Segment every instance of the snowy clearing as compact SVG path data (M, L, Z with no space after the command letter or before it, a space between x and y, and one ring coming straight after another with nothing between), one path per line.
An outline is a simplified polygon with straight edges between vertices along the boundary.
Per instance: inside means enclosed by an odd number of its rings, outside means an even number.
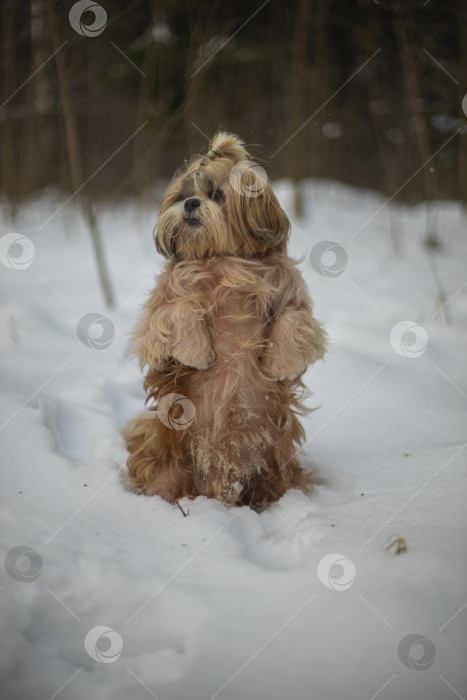
M125 357L128 333L162 263L151 242L156 209L121 206L101 212L100 223L117 300L116 310L106 312L100 292L88 233L74 206L68 205L39 230L61 203L49 194L23 210L15 224L2 219L2 235L15 231L34 243L1 238L1 311L3 364L0 422L2 426L2 558L1 577L3 697L9 700L111 700L247 699L445 700L466 697L467 619L466 513L465 352L467 309L465 216L457 203L437 203L437 227L443 246L430 254L449 303L441 309L427 249L422 245L427 206L406 207L386 202L378 195L324 182L309 182L306 189L307 217L294 226L289 255L304 258L301 267L314 301L316 317L324 322L331 341L326 361L310 367L304 379L313 393L308 404L320 408L304 420L307 436L302 459L320 481L310 498L293 490L260 516L248 508L231 510L205 497L180 503L189 516L157 497L136 496L125 489L126 451L120 433L123 422L143 409L144 396L137 365ZM77 336L77 322L91 312L111 319L116 335L98 349ZM292 192L289 182L278 182L275 189L287 213L291 212ZM400 255L393 254L390 229L400 237ZM312 250L321 241L335 242L334 252L322 248ZM396 554L397 538L406 543L407 551ZM23 248L23 269L16 268Z

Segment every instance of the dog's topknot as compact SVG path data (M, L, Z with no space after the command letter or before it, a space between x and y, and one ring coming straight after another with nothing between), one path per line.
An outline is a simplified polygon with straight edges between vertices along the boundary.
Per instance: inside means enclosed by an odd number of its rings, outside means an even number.
M207 156L212 159L217 156L231 159L235 163L248 159L249 155L245 147L244 141L237 136L227 132L219 131L213 138L210 145L210 150Z

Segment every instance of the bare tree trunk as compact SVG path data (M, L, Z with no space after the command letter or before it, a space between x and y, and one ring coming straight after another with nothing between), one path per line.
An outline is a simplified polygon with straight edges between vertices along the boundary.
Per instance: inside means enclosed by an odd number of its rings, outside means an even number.
M314 3L310 0L298 0L291 49L290 72L290 86L289 109L288 131L292 136L303 124L307 119L306 108L306 97L308 93L308 86L311 77L310 72L307 68L306 52L307 48L307 41L310 35L311 17ZM307 168L306 158L308 150L305 144L304 131L300 130L292 139L288 147L290 160L289 171L293 179L294 193L294 212L296 217L300 219L304 217L303 195L301 183Z
M192 18L193 30L190 34L190 39L186 51L184 81L183 117L184 127L184 133L186 144L190 144L193 132L192 120L195 113L199 114L198 104L203 93L203 80L206 81L205 72L202 70L191 77L193 73L193 68L199 46L203 45L206 41L207 29L201 6L197 7L197 14L196 19ZM230 32L230 28L226 28L226 32ZM206 135L210 137L211 133Z
M10 207L10 215L15 219L17 207L15 174L18 170L15 166L14 139L14 126L12 114L12 103L10 99L3 108L4 114L1 132L2 136L1 141L2 149L1 164L3 189L6 193ZM2 39L3 49L3 71L4 93L0 103L6 102L14 91L16 82L15 69L16 62L13 25L14 21L13 10L6 3L2 3L2 19L3 35Z
M428 127L425 116L419 107L422 103L420 87L421 81L420 74L417 68L417 60L418 54L413 51L406 34L404 20L394 12L394 25L398 41L401 60L409 101L410 109L414 118L415 136L420 158L422 165L431 160L433 153L430 141ZM423 172L426 198L427 202L427 224L425 242L426 246L436 247L440 245L436 228L436 213L431 211L430 203L438 199L438 191L436 170L424 167Z
M399 185L397 176L398 170L397 157L394 152L394 146L389 143L386 137L386 120L377 105L381 103L383 97L378 79L377 69L374 65L372 70L368 71L368 77L367 81L369 101L369 111L372 119L375 136L383 167L387 191L390 195L396 191ZM401 232L394 221L392 214L392 208L389 208L390 236L394 253L398 255L401 251ZM375 17L375 13L370 13L369 33L370 53L375 52L375 46L380 45L378 34L378 24L371 19Z
M29 196L31 189L32 168L35 162L35 154L37 147L37 135L40 131L40 120L44 118L37 103L37 93L45 94L45 74L40 72L27 84L24 115L22 121L21 148L19 159L20 167L18 171L18 201L22 202ZM30 76L46 58L44 54L44 17L42 12L41 3L36 0L31 0L30 7L31 16L30 21L30 50L31 54L30 65Z
M464 130L459 136L458 166L459 180L459 198L464 204L464 208L467 214L467 135ZM460 50L459 71L459 78L467 75L467 10L464 5L460 11L458 24L459 32L459 46ZM467 116L467 93L465 80L460 80L459 85L458 100L461 120L465 120Z
M64 59L62 51L58 51L55 56L65 132L72 189L76 191L80 188L84 180L82 167L80 158L79 141L75 117ZM111 308L114 304L114 299L103 251L101 238L96 219L91 203L86 195L80 193L78 196L84 216L90 230L95 255L102 289L106 303ZM60 45L60 38L56 14L53 0L47 0L47 4L54 50L57 50Z
M148 40L144 55L142 70L143 75L140 76L138 99L136 109L136 127L139 127L145 120L150 112L150 107L153 100L153 95L157 78L157 46L155 41ZM147 137L144 133L135 137L133 145L133 151L132 166L130 174L132 176L145 153L144 145L147 141ZM152 0L150 4L150 15L149 26L152 32L156 10L157 9L155 0ZM133 195L138 196L140 189L137 184L137 180L133 178L132 185ZM145 180L145 174L143 171L143 179Z
M328 79L329 67L334 61L330 61L329 50L329 42L327 32L331 3L327 0L317 0L315 13L311 20L313 29L311 38L313 53L311 71L311 91L312 100L310 113L313 113L322 106L332 91L329 90ZM311 148L304 143L307 153L313 153L313 162L317 165L318 172L322 173L326 168L326 163L329 146L328 138L323 138L321 130L315 130ZM317 120L322 120L325 114L324 110L317 116ZM309 171L310 164L305 161L303 166Z

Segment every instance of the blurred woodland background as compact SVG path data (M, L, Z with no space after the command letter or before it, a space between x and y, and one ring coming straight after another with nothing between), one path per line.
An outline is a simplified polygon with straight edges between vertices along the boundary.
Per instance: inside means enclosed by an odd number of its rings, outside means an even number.
M460 0L266 0L132 0L99 0L108 18L104 31L91 37L79 34L70 24L69 13L74 0L1 0L2 67L0 77L0 190L12 213L25 200L49 185L69 194L80 188L81 196L94 201L114 201L126 196L142 196L160 178L168 179L187 154L207 147L206 137L221 126L242 136L272 178L289 177L298 182L305 177L329 178L381 191L407 201L467 198L467 119L461 105L467 90L467 3ZM91 27L96 17L91 8L82 14L82 23Z

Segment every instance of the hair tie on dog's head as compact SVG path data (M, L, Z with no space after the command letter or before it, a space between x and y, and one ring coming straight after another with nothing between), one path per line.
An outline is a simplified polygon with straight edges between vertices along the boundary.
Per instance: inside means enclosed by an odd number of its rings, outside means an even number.
M220 155L218 151L214 150L210 150L202 160L200 164L200 167L205 167L207 163L207 159L211 160L212 161L213 160Z

